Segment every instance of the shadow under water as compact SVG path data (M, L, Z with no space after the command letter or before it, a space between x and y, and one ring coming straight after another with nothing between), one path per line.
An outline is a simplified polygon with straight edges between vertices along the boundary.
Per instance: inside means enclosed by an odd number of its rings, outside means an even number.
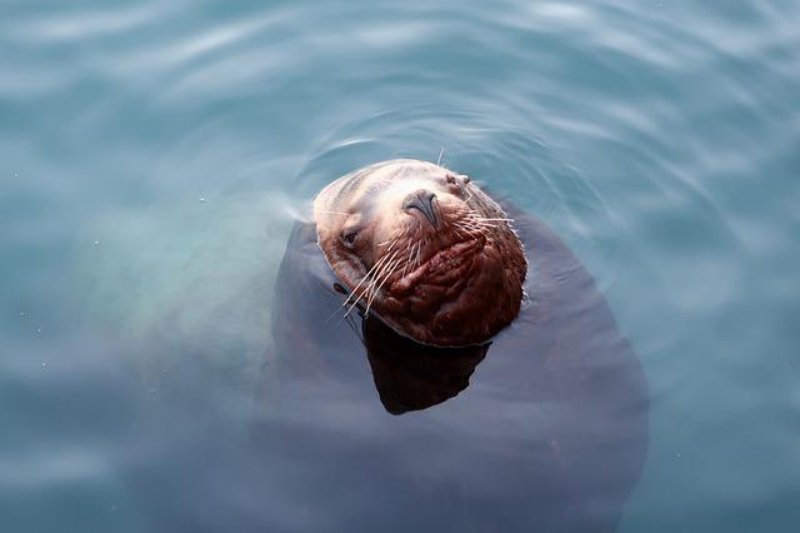
M321 531L590 531L613 531L641 471L647 447L648 397L645 378L636 354L618 332L611 311L586 270L555 234L535 219L517 215L515 226L525 246L530 265L525 289L529 297L518 319L489 344L461 349L443 349L420 345L395 333L376 318L345 317L341 289L318 249L314 225L297 224L289 241L276 286L277 315L273 325L276 347L272 378L260 402L272 414L263 417L254 436L268 463L280 466L284 483L274 495L303 512L291 517L285 514L274 526Z

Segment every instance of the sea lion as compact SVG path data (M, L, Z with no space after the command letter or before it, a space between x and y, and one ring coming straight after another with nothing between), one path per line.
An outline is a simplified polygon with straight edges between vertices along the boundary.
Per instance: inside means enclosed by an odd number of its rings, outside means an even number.
M314 216L319 244L327 261L352 298L351 307L359 305L368 313L374 313L395 330L421 343L439 346L465 346L486 342L512 321L519 313L527 267L523 247L504 210L467 177L428 162L400 159L375 164L338 179L322 190L314 200Z
M272 379L260 403L265 414L254 434L262 463L248 466L262 482L251 493L270 494L258 524L264 529L286 529L287 523L307 531L519 531L603 533L613 532L642 469L648 442L648 386L636 353L619 333L611 311L590 274L559 237L544 224L511 204L502 204L525 248L528 265L524 287L527 297L516 319L487 343L456 348L441 348L417 343L384 325L376 314L355 308L345 319L347 296L336 289L342 281L323 255L314 223L297 223L290 236L277 279L273 328L275 352L267 373Z
M613 532L642 469L648 443L648 395L645 377L635 351L624 338L592 276L561 239L542 222L510 203L503 203L529 259L524 286L527 296L516 319L487 343L446 349L416 343L356 307L345 319L347 296L335 290L341 282L321 251L314 222L296 222L285 245L271 300L254 285L240 297L258 299L271 311L273 345L267 352L252 419L235 416L249 404L239 387L219 387L217 367L211 373L198 363L169 368L167 386L148 396L135 433L138 453L126 476L126 487L132 487L144 531L287 531L325 533L360 531L514 532L605 533ZM186 351L186 361L216 346L207 342ZM223 322L230 314L228 307L213 307ZM166 451L152 443L171 443Z

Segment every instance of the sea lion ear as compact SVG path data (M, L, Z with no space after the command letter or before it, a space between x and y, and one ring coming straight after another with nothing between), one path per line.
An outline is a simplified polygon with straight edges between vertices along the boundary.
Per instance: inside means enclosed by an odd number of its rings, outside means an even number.
M333 285L333 289L338 293L344 295L348 295L350 291L347 290L341 283L337 282L336 281Z

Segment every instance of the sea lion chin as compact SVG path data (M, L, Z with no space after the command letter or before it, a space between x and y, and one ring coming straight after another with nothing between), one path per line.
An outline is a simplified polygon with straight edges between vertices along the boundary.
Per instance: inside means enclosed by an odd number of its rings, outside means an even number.
M439 346L462 346L485 343L513 321L520 309L527 266L524 249L506 214L500 206L466 177L434 164L415 160L393 160L372 165L338 179L320 192L313 203L318 242L329 265L350 294L344 308L346 313L358 306L368 315L373 313L396 331L421 343Z

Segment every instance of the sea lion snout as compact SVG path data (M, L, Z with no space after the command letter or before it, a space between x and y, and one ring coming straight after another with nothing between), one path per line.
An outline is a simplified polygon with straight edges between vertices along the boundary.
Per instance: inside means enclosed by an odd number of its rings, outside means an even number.
M407 195L404 200L402 206L405 211L409 213L416 210L422 213L427 220L434 228L438 228L440 220L436 198L436 194L430 190L424 189L419 189Z

